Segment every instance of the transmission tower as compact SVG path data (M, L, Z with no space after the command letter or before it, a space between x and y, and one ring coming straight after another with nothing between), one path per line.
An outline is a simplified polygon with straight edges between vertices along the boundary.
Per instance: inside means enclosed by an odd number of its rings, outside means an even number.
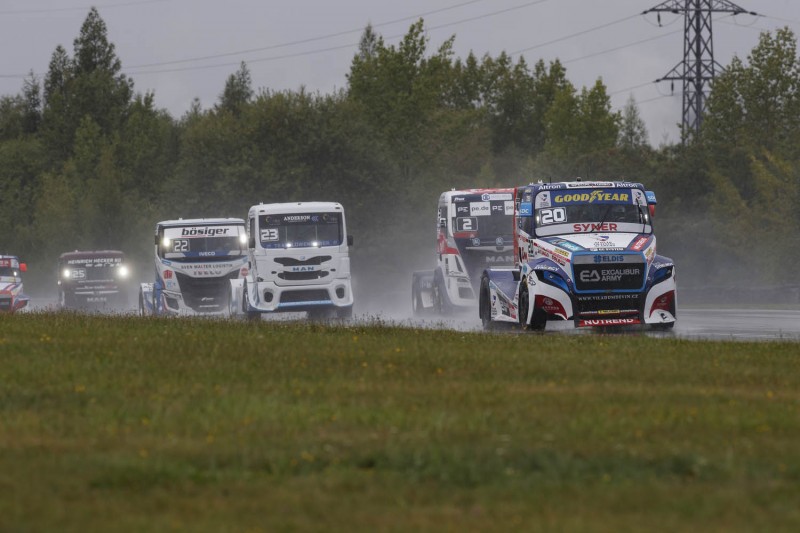
M677 14L684 13L684 59L664 76L656 81L683 81L683 91L682 134L684 138L697 133L701 126L704 112L706 108L707 90L715 76L717 67L722 68L714 59L713 48L712 17L713 13L747 14L758 15L754 12L750 12L727 0L668 0L643 12L642 14L657 13L660 22L660 12L666 12Z

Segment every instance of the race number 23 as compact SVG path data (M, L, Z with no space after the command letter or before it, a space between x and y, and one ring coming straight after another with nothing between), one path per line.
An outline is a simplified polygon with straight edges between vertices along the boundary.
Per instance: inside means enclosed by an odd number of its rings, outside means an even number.
M562 207L558 207L560 208L544 209L540 210L541 224L545 225L549 224L566 222L566 210Z
M279 238L279 234L278 229L274 228L267 229L263 229L261 232L261 241L277 241Z

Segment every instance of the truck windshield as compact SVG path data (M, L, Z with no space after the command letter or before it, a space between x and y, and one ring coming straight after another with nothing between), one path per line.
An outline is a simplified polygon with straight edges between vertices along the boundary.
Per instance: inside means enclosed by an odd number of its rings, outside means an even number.
M168 227L163 229L158 249L160 257L176 261L189 261L223 259L242 256L246 254L246 235L244 225L210 225L208 226L196 226Z
M259 238L262 247L267 249L280 248L294 248L336 246L342 245L343 240L342 213L334 212L313 213L273 214L259 216Z
M452 230L454 238L464 238L485 240L490 241L493 246L498 237L506 236L510 238L513 233L513 220L514 208L513 197L511 193L489 193L459 196L454 198L455 216L452 222Z
M537 194L535 201L534 221L537 236L546 236L581 233L610 233L617 232L640 233L652 233L652 228L644 192L637 189L612 189L573 189L554 191L542 191Z

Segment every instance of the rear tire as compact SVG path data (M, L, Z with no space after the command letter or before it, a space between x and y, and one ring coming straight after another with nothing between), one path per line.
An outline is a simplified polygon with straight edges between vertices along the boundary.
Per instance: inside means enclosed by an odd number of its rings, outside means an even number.
M451 309L443 279L441 275L437 275L434 279L432 290L433 308L436 313L440 315L446 315L450 314Z
M479 316L481 320L483 329L488 331L494 329L494 323L491 316L491 299L489 287L489 282L488 278L484 276L481 280L479 296Z
M422 305L421 294L421 290L419 284L419 280L415 275L412 279L411 298L412 314L415 316L421 316L424 310Z

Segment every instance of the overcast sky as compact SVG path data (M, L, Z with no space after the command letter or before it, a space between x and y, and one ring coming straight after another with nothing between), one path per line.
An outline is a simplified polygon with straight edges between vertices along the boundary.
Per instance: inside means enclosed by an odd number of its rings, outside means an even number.
M397 43L416 19L424 18L432 51L454 34L456 56L510 53L516 59L522 54L530 64L559 58L566 66L568 79L579 88L602 78L612 96L614 109L621 109L631 93L636 100L654 145L675 141L681 116L680 84L670 96L670 83L652 84L683 60L683 15L662 14L660 28L655 14L641 15L643 11L661 4L663 0L326 0L99 0L93 4L78 0L2 0L0 10L0 95L19 94L25 76L30 70L43 78L53 51L59 43L72 55L73 43L92 4L107 24L110 41L114 43L125 73L133 78L137 92L154 91L157 105L179 119L197 96L205 109L215 104L227 78L244 60L250 68L254 89L297 90L302 86L325 94L346 86L346 76L362 30L370 22L389 45ZM737 0L735 4L764 16L716 15L713 28L715 59L726 66L734 55L745 58L756 44L760 32L787 26L800 35L800 0Z

